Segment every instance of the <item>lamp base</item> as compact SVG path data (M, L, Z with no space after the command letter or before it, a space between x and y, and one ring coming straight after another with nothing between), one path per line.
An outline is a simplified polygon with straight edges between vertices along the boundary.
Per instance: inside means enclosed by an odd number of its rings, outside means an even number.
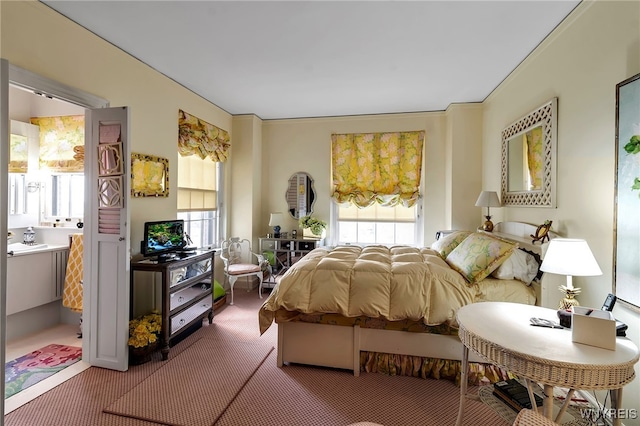
M565 293L565 297L559 301L558 309L564 310L568 310L575 306L580 306L579 302L575 299L575 295L579 294L581 290L580 288L569 288L565 285L559 286L559 290Z
M488 232L492 232L494 228L494 224L491 221L491 216L485 216L486 220L483 225L482 228L484 231Z

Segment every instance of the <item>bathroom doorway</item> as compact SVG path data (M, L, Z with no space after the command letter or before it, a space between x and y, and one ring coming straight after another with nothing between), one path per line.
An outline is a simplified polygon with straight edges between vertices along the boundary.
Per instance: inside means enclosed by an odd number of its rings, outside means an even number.
M63 307L60 299L52 302L10 314L6 318L6 328L3 343L4 360L8 361L53 343L70 346L83 347L80 324L81 314ZM108 107L108 103L100 98L74 90L10 65L8 99L8 119L29 124L31 117L84 116L88 108ZM81 361L3 401L5 414L35 398L58 384L89 367L87 362ZM69 246L71 233L78 233L79 229L61 226L57 229L44 227L36 228L37 232L51 244L55 246ZM41 225L47 179L35 173L38 178L32 189L40 194L36 199L38 203L35 216L28 219L36 226ZM7 227L21 230L26 226L17 215L7 217ZM18 233L14 237L16 242L22 241L22 235ZM6 300L7 306L13 302ZM11 313L5 309L4 314ZM57 97L58 92L63 96Z

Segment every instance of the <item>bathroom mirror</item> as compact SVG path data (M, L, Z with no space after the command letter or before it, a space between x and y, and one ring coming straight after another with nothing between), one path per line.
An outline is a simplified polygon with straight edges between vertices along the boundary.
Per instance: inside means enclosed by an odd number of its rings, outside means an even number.
M313 204L315 200L315 192L313 186L313 181L310 175L304 172L298 172L291 176L288 182L287 190L285 195L290 215L295 219L299 219L307 215L311 215L313 211Z
M556 142L557 128L557 97L553 99L515 122L502 131L501 170L501 197L503 206L555 207Z

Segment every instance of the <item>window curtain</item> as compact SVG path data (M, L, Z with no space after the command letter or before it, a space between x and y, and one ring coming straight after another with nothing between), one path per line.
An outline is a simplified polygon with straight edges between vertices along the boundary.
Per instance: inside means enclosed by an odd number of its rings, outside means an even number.
M542 188L543 162L543 128L539 126L526 133L527 153L527 162L530 178L530 190L538 190Z
M211 211L217 209L216 162L223 162L227 159L230 145L229 133L217 127L179 109L178 166L178 198L177 207L178 211Z
M352 203L361 208L368 207L376 203L389 207L401 204L406 207L411 207L418 201L421 172L424 131L339 134L332 134L332 160L333 196L338 203Z
M230 145L230 140L228 132L217 127L179 109L179 127L178 150L182 156L196 155L202 159L209 157L213 162L224 162L228 157L228 153Z
M195 155L189 156L178 155L178 178L177 207L178 211L211 211L217 209L216 174L216 164L207 158L203 159Z
M41 168L54 172L84 172L84 158L78 155L79 152L84 150L84 136L85 124L84 115L77 115L75 116L39 117L31 117L30 122L40 128L39 133L39 162Z

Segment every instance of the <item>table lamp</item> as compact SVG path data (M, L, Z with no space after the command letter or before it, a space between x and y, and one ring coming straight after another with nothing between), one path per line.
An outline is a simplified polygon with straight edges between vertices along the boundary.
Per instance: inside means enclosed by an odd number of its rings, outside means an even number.
M490 207L500 207L501 203L496 192L494 191L482 191L479 196L474 206L487 207L487 215L485 216L486 220L482 227L483 231L492 232L494 226L490 219L491 219L490 212Z
M549 245L540 268L541 271L555 274L566 275L566 285L559 286L559 290L565 293L565 297L560 302L558 309L569 309L573 306L580 306L574 295L580 294L580 288L573 288L572 279L573 276L591 276L602 275L602 272L586 241L582 239L572 239L557 238L550 240Z
M274 238L280 238L280 234L281 228L280 224L283 222L283 215L280 211L275 213L271 213L270 215L269 226L272 226L274 231Z

